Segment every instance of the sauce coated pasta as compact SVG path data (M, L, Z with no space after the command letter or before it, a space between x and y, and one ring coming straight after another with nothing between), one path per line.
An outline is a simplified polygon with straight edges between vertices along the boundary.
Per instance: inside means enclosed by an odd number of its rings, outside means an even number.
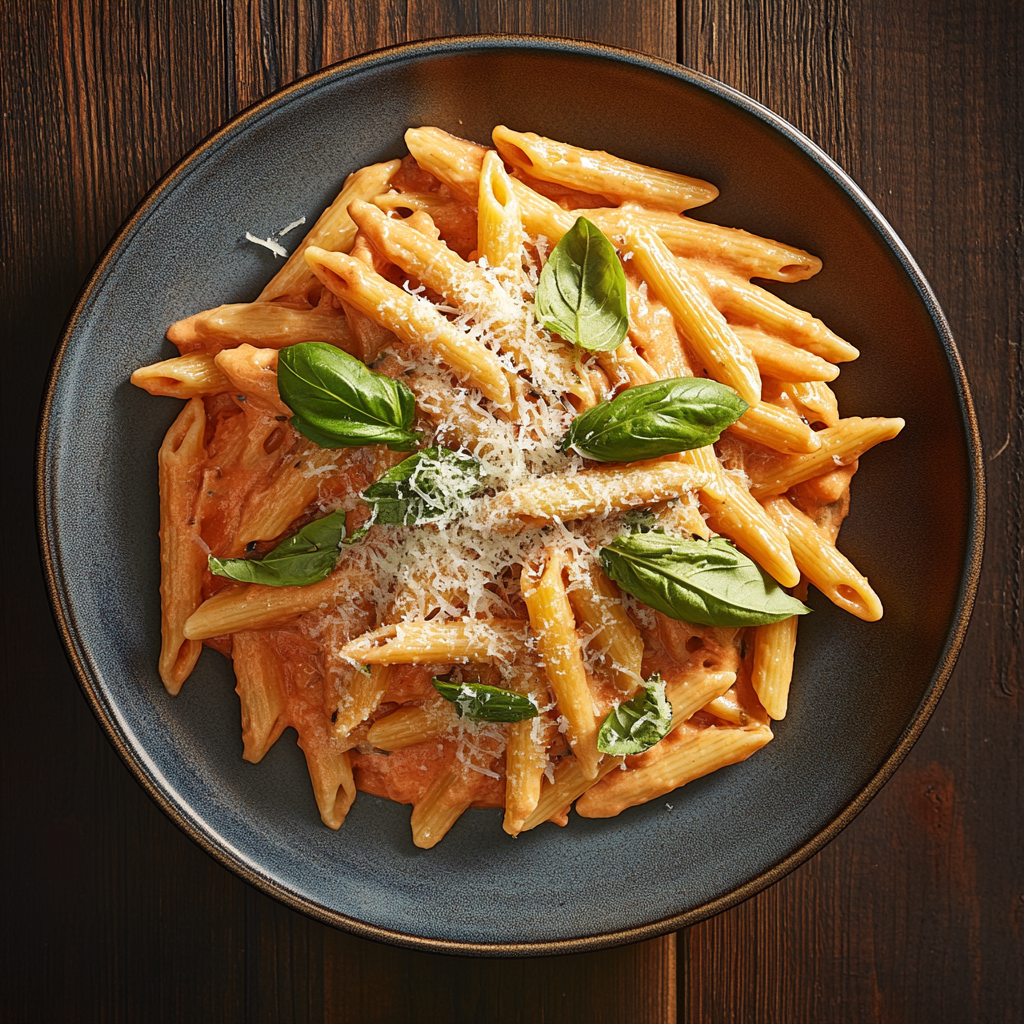
M786 713L798 626L809 584L852 615L876 621L883 607L867 580L835 546L861 455L903 428L897 418L841 418L829 383L858 351L820 321L751 281L800 281L818 273L821 261L797 247L686 217L719 194L708 182L499 126L486 147L426 126L406 133L408 157L358 169L254 302L223 305L172 324L167 334L181 354L135 371L133 384L186 401L159 451L163 683L177 695L206 644L233 661L241 707L243 758L257 763L289 726L297 732L323 823L338 829L360 790L410 805L413 843L429 849L472 807L502 807L510 836L549 821L565 825L572 804L583 817L610 817L754 754Z

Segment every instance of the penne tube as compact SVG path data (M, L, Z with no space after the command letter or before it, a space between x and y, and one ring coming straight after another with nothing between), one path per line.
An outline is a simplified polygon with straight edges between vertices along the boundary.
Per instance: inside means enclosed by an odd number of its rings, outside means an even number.
M232 383L216 365L213 356L205 352L197 351L142 367L131 375L130 382L152 394L184 399L227 392L233 388Z
M837 426L840 420L836 396L827 383L821 382L795 382L782 385L796 404L799 413L810 423L822 423L827 427Z
M512 408L510 387L500 362L495 354L447 320L427 301L392 284L357 260L340 253L330 253L315 247L307 249L307 259L317 275L334 294L386 328L407 344L422 345L435 353L459 374L463 375L506 413Z
M543 714L533 718L507 724L506 729L505 770L506 775L504 831L513 836L518 834L529 815L533 813L539 801L543 777L548 763L547 750L556 732L553 721ZM506 685L518 692L528 695L542 708L549 703L549 692L545 672L534 663L514 668L512 678L506 680Z
M433 214L449 207L457 201L434 192L414 193L395 191L389 191L381 194L368 201L372 203L385 213L397 212L402 215L410 215L420 212L425 213L433 219Z
M821 321L804 311L790 305L770 292L738 277L704 265L700 268L706 289L712 300L730 322L757 326L833 364L855 360L860 353L856 348L834 333Z
M318 470L337 468L341 473L351 469L358 458L358 449L336 450L312 446L302 453L292 452L284 462L276 467L265 486L248 495L241 509L235 534L225 554L230 557L240 556L247 546L254 541L272 540L282 535L318 496L323 479Z
M601 755L597 749L597 726L592 695L583 663L580 641L575 629L575 622L563 579L564 559L561 553L550 547L544 551L545 562L542 574L536 580L524 567L520 579L521 590L536 640L536 647L560 713L567 720L569 742L584 775L595 779Z
M648 207L677 213L709 203L718 196L718 188L706 181L628 161L601 151L583 149L542 137L532 132L520 133L499 125L492 131L492 138L502 158L508 163L537 179L602 196L619 203L633 201Z
M394 678L392 669L386 665L372 665L368 671L353 670L351 666L343 662L329 669L344 675L345 680L333 720L333 735L340 741L347 740L350 735L379 705Z
M230 585L201 603L185 622L184 633L189 640L201 640L248 630L263 629L281 625L302 614L326 604L349 605L359 600L374 584L374 577L370 573L341 568L323 581L303 587L274 587L255 584ZM207 557L203 554L204 569Z
M414 806L410 821L414 846L423 849L430 849L440 841L472 803L472 789L465 777L465 773L454 767L441 771L429 789Z
M727 692L736 683L736 673L725 671L710 672L706 670L691 674L670 675L666 680L666 697L672 706L673 711L671 729L678 728L709 703Z
M307 249L313 246L330 251L349 252L354 241L357 229L348 212L349 206L355 200L369 201L388 190L390 182L401 166L401 161L393 160L364 167L349 175L336 199L321 215L297 248L291 254L285 264L264 288L257 301L265 303L278 298L303 296L315 280L304 257Z
M505 278L510 286L518 287L521 282L524 235L519 202L512 189L512 184L497 153L491 151L484 156L479 181L477 206L478 210L477 247L490 266L497 269Z
M243 747L243 759L252 763L258 763L277 740L288 724L286 691L283 668L268 634L262 631L241 631L232 636L231 653L236 679L236 692L240 699Z
M243 303L219 306L176 322L167 330L167 338L185 354L200 348L212 354L247 343L259 348L280 348L304 342L327 342L353 354L356 343L355 336L343 309L321 305L308 309L298 309L275 303Z
M223 350L214 357L215 366L228 382L230 389L250 397L256 397L280 415L291 416L291 411L280 398L277 380L278 350L270 348L260 350L246 343L236 348Z
M340 650L343 656L364 665L419 664L494 663L512 659L525 644L527 637L526 622L514 619L467 619L451 621L409 621L384 626L353 639Z
M484 156L487 151L485 147L456 137L436 127L421 127L407 130L404 137L409 151L419 166L437 178L460 198L471 203L477 203L479 191L479 179Z
M770 517L785 533L790 543L798 566L807 579L835 604L866 621L877 621L883 614L881 602L865 578L844 555L838 551L827 534L816 526L812 520L783 497L765 499L763 504Z
M417 210L412 213L405 219L405 223L414 230L436 241L440 239L441 235L440 231L428 212L421 210Z
M479 501L473 519L500 533L509 533L531 526L556 520L568 521L646 505L650 503L676 499L711 482L706 474L687 463L669 457L665 459L642 461L624 465L612 464L570 475L553 474L535 479L530 484L512 488Z
M700 510L699 500L696 495L688 495L678 501L666 503L655 511L655 527L668 533L683 537L688 535L700 537L708 541L712 534Z
M786 717L788 698L792 678L798 622L798 615L777 622L755 627L753 635L754 650L751 683L758 698L770 718L777 721Z
M319 729L299 728L298 745L303 751L321 819L325 825L336 830L343 824L356 795L356 789L349 752L341 748L325 728Z
M784 454L802 454L817 451L821 445L817 433L795 414L763 400L759 405L750 409L726 429L738 436Z
M712 378L731 387L753 407L760 401L761 383L756 364L748 351L740 342L704 290L700 275L691 272L683 261L676 260L655 233L647 226L639 225L629 229L626 239L637 268L647 283L670 310L686 342Z
M631 694L642 684L641 666L644 650L643 638L622 604L620 590L596 564L578 570L579 579L573 579L574 586L568 591L569 600L578 621L584 623L598 638L597 645L603 652L602 659L609 676L619 689Z
M616 350L596 353L598 360L613 387L624 385L632 387L657 381L661 377L652 367L636 350L630 340L626 339Z
M822 265L820 259L801 249L793 247L737 229L666 213L627 207L620 209L598 209L586 211L586 215L610 237L626 235L634 225L643 224L656 233L673 255L689 259L702 260L742 279L754 277L790 283L807 279L818 273Z
M388 751L394 751L435 738L452 725L455 717L450 702L432 702L424 706L414 705L403 706L372 724L367 733L367 741L376 748ZM388 666L378 666L382 670Z
M577 813L584 817L611 817L628 808L662 796L694 780L721 768L744 760L772 739L772 732L767 726L759 725L745 728L697 727L684 725L642 757L629 771L613 773L584 794L576 804Z
M541 786L541 790L537 805L522 825L521 831L527 831L546 821L557 821L581 795L598 782L623 765L625 759L618 757L607 757L598 765L596 776L592 777L585 775L579 761L573 758L565 758L558 763L553 772L553 781L545 779Z
M158 471L160 508L161 622L161 648L159 658L159 673L169 694L176 695L194 667L203 646L188 633L187 623L202 603L202 585L207 563L197 523L202 464L206 454L204 443L206 424L205 408L201 398L194 397L185 405L166 434L158 453Z
M799 581L799 572L786 536L745 488L730 474L720 470L715 488L701 490L701 501L708 514L707 524L717 533L730 539L784 587L794 587Z
M750 724L750 717L745 709L739 702L735 693L725 693L709 701L702 710L729 724L742 727Z
M739 340L751 353L762 376L772 377L783 381L832 381L839 375L839 368L832 363L783 339L772 335L759 328L733 324L733 330Z
M658 379L693 376L693 372L686 357L673 316L664 304L649 293L646 283L627 263L626 281L629 317L629 338L635 349L639 351Z
M752 465L748 469L751 482L750 491L755 498L762 499L783 493L793 486L853 462L876 444L896 437L906 422L901 418L873 417L869 418L851 417L840 420L837 425L817 432L821 445L817 451L809 454L780 457L762 465Z

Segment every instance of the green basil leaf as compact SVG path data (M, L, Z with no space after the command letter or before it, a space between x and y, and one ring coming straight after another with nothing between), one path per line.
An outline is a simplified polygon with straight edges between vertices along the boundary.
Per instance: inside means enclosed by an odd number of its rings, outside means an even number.
M303 343L281 349L278 366L278 386L282 399L294 413L290 423L300 433L321 447L334 448L384 444L397 451L412 451L422 432L410 430L415 413L415 399L411 390L402 382L370 370L362 362L333 345L322 343Z
M536 315L543 326L587 350L608 351L618 347L628 331L628 315L625 275L614 247L601 230L584 217L580 217L552 251L541 273L535 297Z
M540 713L538 707L532 698L515 692L474 682L455 683L445 679L435 678L431 681L434 687L443 698L455 704L457 715L475 721L484 721L504 723L516 722L535 717Z
M209 568L212 573L243 582L274 586L306 586L323 580L333 571L339 554L339 546L345 534L345 512L338 511L309 523L294 535L281 542L261 559L221 559L209 556Z
M735 627L760 625L807 613L810 609L787 593L749 558L721 537L710 541L677 538L659 530L620 536L599 552L604 571L624 590L643 602L672 618L698 624Z
M412 455L384 474L363 492L362 499L374 509L373 522L389 525L415 525L457 511L465 500L481 490L481 466L478 460L443 447L433 446Z
M628 756L642 753L654 746L669 733L672 721L672 707L665 695L665 684L660 675L656 673L633 698L621 704L606 717L599 731L597 743L600 752L617 756Z
M715 381L697 377L667 379L626 389L613 399L599 403L575 418L561 443L562 450L571 447L585 457L603 462L631 462L702 447L718 440L723 430L738 419L750 406L732 390Z

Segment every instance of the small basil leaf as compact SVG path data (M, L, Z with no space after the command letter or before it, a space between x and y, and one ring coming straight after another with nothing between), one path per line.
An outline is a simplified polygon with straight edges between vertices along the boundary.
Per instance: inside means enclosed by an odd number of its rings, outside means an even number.
M606 717L599 731L597 743L598 750L604 753L619 756L628 756L642 753L654 746L669 733L672 721L672 707L665 695L665 684L660 675L656 673L633 698L619 706Z
M281 542L261 559L221 559L209 556L209 568L212 573L243 582L274 586L306 586L323 580L333 571L339 554L339 546L345 533L345 513L335 512L309 523L294 535Z
M697 377L667 379L626 389L612 400L601 402L576 417L560 445L563 450L569 446L585 457L603 462L629 462L654 458L705 446L717 441L723 430L738 419L750 406L732 390L715 381Z
M475 721L484 721L504 723L520 721L538 716L539 708L532 698L515 692L474 682L457 683L435 677L432 681L434 687L443 698L455 704L457 715Z
M415 399L411 390L402 382L370 370L360 361L334 346L326 343L303 343L281 349L278 364L278 386L282 399L293 412L291 423L296 430L321 447L334 448L384 444L397 451L413 450L422 433L410 429L415 413Z
M624 514L622 522L624 526L632 532L647 532L655 528L656 518L653 512L648 509L642 508L631 509L631 510Z
M672 618L698 624L737 627L760 625L807 613L811 610L783 590L749 558L724 539L716 537L710 541L677 538L658 530L619 537L600 551L600 560L607 575L637 599Z
M608 351L620 346L628 330L628 314L625 275L613 245L595 224L580 216L554 248L541 273L535 297L536 315L543 326L587 350Z
M415 525L457 511L465 500L481 490L481 465L474 457L460 454L443 447L433 446L412 455L384 474L363 492L362 499L374 509L373 522L388 525Z

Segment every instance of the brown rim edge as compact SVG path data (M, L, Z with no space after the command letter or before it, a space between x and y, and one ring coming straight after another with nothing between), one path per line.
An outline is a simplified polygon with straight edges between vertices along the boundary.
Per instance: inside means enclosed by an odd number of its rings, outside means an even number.
M779 116L733 88L683 66L627 49L544 36L494 34L424 40L375 50L322 69L257 102L209 135L153 186L108 244L76 299L56 347L47 378L39 420L35 471L37 536L52 613L66 653L84 695L112 745L151 798L174 823L213 858L252 885L296 911L360 937L425 952L465 956L513 958L586 952L649 939L693 925L743 902L782 879L833 840L851 822L886 783L917 741L943 693L966 635L980 577L985 531L986 497L981 438L964 369L947 322L928 283L901 240L862 191L828 155ZM163 791L150 770L113 722L112 709L94 681L92 666L76 640L72 608L66 605L58 576L59 544L50 527L47 463L52 405L63 359L84 309L123 245L167 191L218 144L281 103L336 76L357 73L366 65L434 54L481 51L509 47L602 58L657 71L711 92L765 121L805 152L843 188L889 245L912 280L936 328L953 373L969 448L972 476L972 501L967 548L953 623L930 686L916 714L874 776L827 827L772 868L728 894L692 910L640 926L596 935L533 943L478 943L426 938L371 925L318 905L257 870L233 850L217 843Z

